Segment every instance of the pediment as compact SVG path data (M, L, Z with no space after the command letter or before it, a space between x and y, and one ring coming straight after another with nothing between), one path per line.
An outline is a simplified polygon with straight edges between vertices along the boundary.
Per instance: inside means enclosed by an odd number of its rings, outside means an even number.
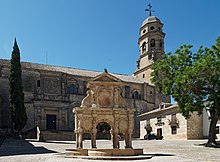
M92 81L96 81L109 82L118 82L122 81L118 78L106 72L103 72L103 73L99 75L92 79Z

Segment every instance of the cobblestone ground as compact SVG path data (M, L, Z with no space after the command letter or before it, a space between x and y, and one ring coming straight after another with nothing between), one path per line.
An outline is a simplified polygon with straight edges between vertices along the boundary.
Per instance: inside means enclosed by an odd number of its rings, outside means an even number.
M171 141L167 140L155 140L151 141L141 140L133 140L133 148L144 148L144 155L152 155L153 157L147 160L135 160L141 162L145 161L154 162L174 162L178 161L183 162L197 162L195 161L204 162L212 162L210 161L220 162L220 148L209 148L202 146L207 141L203 140L182 141L178 140ZM59 162L63 161L68 162L85 162L87 161L92 162L96 161L97 162L104 160L88 160L82 159L66 158L64 153L66 148L75 148L75 141L64 141L62 142L58 141L38 142L31 140L22 141L11 139L6 139L2 145L0 149L0 162L54 162ZM112 146L111 141L105 140L97 140L97 148L111 148ZM84 141L84 148L90 148L90 141ZM121 148L124 148L124 141L120 141Z

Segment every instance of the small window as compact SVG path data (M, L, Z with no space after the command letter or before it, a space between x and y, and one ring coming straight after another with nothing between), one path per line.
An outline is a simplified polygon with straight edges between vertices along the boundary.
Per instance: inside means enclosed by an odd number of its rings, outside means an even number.
M155 39L151 39L150 42L150 47L155 47Z
M220 131L219 126L216 126L216 134L220 134Z
M161 48L163 44L162 40L161 39L159 45Z
M156 27L152 26L151 25L150 30L154 30L155 28Z
M158 28L159 32L161 29L159 26Z
M125 98L130 98L130 86L125 86Z
M70 84L67 88L67 93L70 94L78 94L78 87L73 84Z
M161 117L157 117L157 123L158 123L162 122L162 118Z
M152 93L154 92L150 91L150 95L154 94Z
M177 127L176 126L172 126L171 129L171 134L177 134Z
M143 78L145 78L145 74L143 74Z
M146 31L144 28L143 33L143 34L147 32Z
M40 80L37 80L37 87L40 87Z
M146 42L143 42L142 47L142 53L146 52Z

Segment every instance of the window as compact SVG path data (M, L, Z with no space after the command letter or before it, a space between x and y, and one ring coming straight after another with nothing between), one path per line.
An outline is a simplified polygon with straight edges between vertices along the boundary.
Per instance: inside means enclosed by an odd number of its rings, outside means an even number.
M142 53L146 52L146 42L143 42L142 47Z
M219 126L216 126L216 134L220 134L220 131Z
M162 122L162 118L161 117L157 117L157 123L161 123Z
M132 94L132 98L135 99L139 99L139 93L136 91L135 90Z
M40 87L40 80L37 80L37 87Z
M143 32L143 34L147 31L144 29Z
M160 42L159 46L162 47L163 43L161 39Z
M150 47L155 47L155 39L151 39L150 42Z
M175 126L171 126L171 134L177 134L177 127Z
M155 28L156 27L152 26L151 25L150 30L154 30Z
M70 84L67 88L67 93L70 94L78 94L78 87L73 84Z
M143 78L145 78L145 74L143 74Z
M129 86L125 86L125 98L130 98L130 87Z

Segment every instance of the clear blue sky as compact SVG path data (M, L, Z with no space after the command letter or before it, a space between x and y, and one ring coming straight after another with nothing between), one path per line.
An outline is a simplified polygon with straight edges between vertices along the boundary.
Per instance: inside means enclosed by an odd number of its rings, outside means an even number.
M199 48L200 45L209 46L215 43L215 39L220 35L220 0L123 0L18 0L0 0L0 58L10 59L14 40L16 36L20 48L22 61L41 63L46 64L46 52L48 56L48 64L101 71L105 68L114 73L132 74L136 68L136 61L139 56L139 48L137 42L139 35L139 29L143 21L149 15L144 11L150 1L155 11L153 14L161 20L164 25L164 32L166 33L165 42L165 52L175 51L181 44L192 44Z

